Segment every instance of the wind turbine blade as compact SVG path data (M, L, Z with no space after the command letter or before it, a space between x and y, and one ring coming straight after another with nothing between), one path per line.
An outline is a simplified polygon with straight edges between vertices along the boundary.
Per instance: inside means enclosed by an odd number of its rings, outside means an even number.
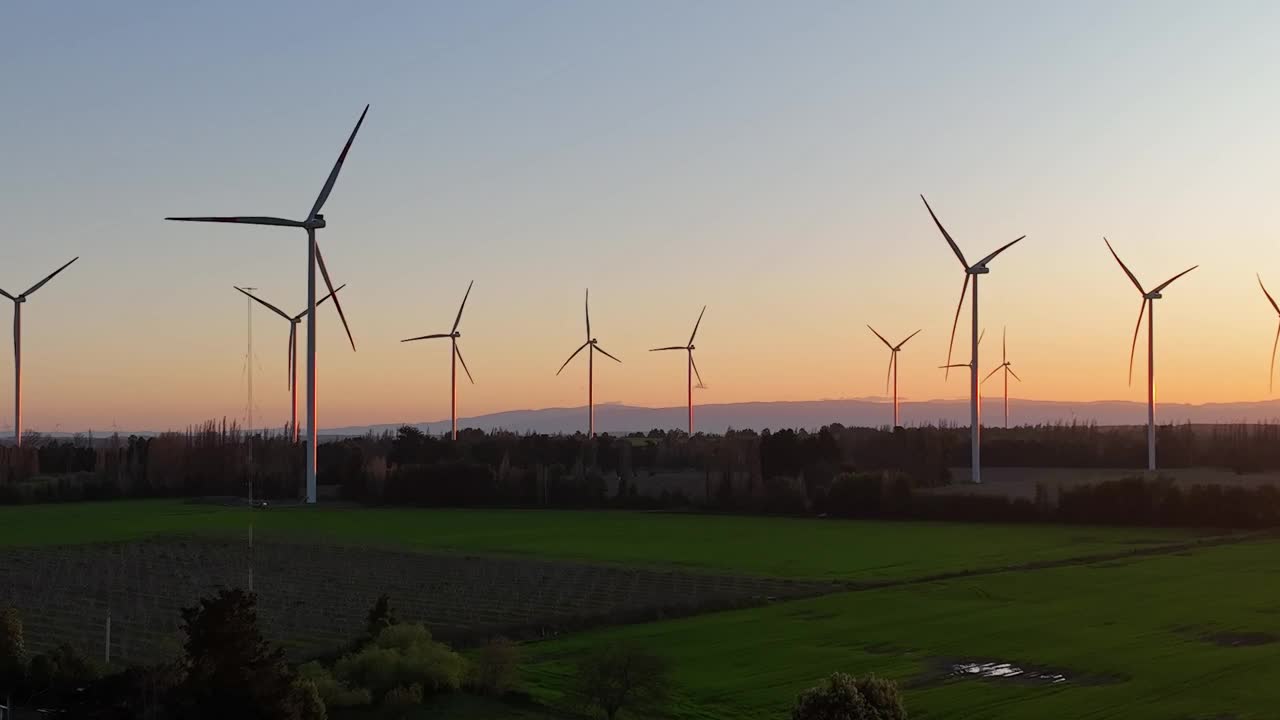
M589 288L585 292L584 306L586 326L586 333L588 342L591 340L591 330L589 312Z
M78 255L63 265L40 281L23 293L22 296L30 295L50 281L54 277L65 269L77 260L78 260Z
M317 306L322 305L325 301L334 297L335 295L346 287L345 283L339 286L331 292L327 294L319 300L317 302ZM305 317L305 310L304 313L300 317Z
M1280 307L1264 286L1262 282L1259 273L1257 276L1259 284L1266 297L1278 314L1280 314ZM0 292L4 292L1 289Z
M277 307L266 301L256 296L244 289L237 286L232 286L237 290L243 294L279 315L292 323L294 319Z
M302 222L281 218L261 216L202 216L198 217L166 217L165 220L172 221L249 224L292 227L303 227Z
M990 261L1003 252L1026 237L1025 235L1024 235L1002 246L981 260L977 265L985 267Z
M958 246L940 222L922 194L921 198L936 225L965 269L968 270L969 266L966 260Z
M1005 367L1009 374L1013 376L1017 381L1021 382L1020 377L1014 372L1010 366L1006 365Z
M593 345L593 348L608 357L615 360L617 362L621 363L622 361L616 357L612 355L606 351L598 345Z
M441 334L433 334L410 338L402 340L400 342L406 342L430 339L448 338L453 336L451 333L445 333Z
M700 322L706 310L705 304L699 315L692 333L691 334L688 345L692 345L697 332L700 325Z
M572 353L569 357L557 372L556 375L558 376L574 357L581 352L581 350L587 347L591 343L587 342L589 343L585 343Z
M690 362L694 372L695 376L698 381L698 387L705 387L693 357L692 352L690 352Z
M923 330L919 329L906 338L899 343L895 348L900 350L907 342L918 334Z
M978 342L980 345L985 336L985 328L982 328L978 338Z
M473 285L474 281L471 281L469 284L463 300L460 306L459 310L452 328L451 333L456 331L459 325L465 305L469 296L469 293Z
M1002 362L1007 363L1007 326L1002 329Z
M1273 348L1271 358L1269 377L1269 390L1274 390L1274 368L1277 346L1280 346L1280 326L1278 326L1276 336L1273 342Z
M1134 275L1120 259L1107 239L1104 236L1104 242L1115 259L1117 261L1131 281L1139 291L1141 293L1145 295L1146 291L1142 287L1140 283Z
M938 366L938 369L955 368L962 368L960 367L968 368L972 366L967 363L960 363L958 364L949 364L941 366Z
M684 350L689 349L685 346L668 346L670 347L665 347L650 349L651 352L656 351Z
M296 324L291 322L288 340L286 373L287 375L287 390L292 390L293 382L294 353L296 332Z
M880 339L890 350L894 349L892 345L879 333L872 327L868 323L867 325L868 329Z
M1001 364L1003 365L998 366L991 371L987 376L985 376L981 382L984 383L999 371L1005 368L1005 365Z
M1132 385L1132 376L1134 357L1136 350L1136 343L1144 314L1146 310L1147 303L1151 301L1144 296L1140 309L1139 317L1136 324L1131 347L1131 353L1129 363L1129 384Z
M461 363L467 376L469 381L474 385L474 381L464 360L459 348L454 344L454 350L456 355L458 359Z
M970 279L970 276L966 273L962 287L962 291L955 315L948 348L947 361L948 364L942 367L951 367L950 363L952 356L954 342L954 338L958 324L959 315L960 315ZM944 379L949 376L949 371L944 375Z
M0 288L0 294L7 298L16 302L17 298L10 294L6 291Z
M313 207L308 215L308 219L314 219L325 203L333 188L347 155L369 109L367 104L330 173Z
M1187 274L1198 267L1198 264L1174 276L1155 288L1151 291L1157 293L1159 292L1181 277Z
M316 260L326 285L329 289L329 296L332 297L333 301L350 342L353 351L357 350L354 341L354 340L337 295L320 251L320 247L317 243L316 248Z
M894 364L896 359L896 352L891 351L891 356L886 375L885 392L888 393L890 386L890 381Z

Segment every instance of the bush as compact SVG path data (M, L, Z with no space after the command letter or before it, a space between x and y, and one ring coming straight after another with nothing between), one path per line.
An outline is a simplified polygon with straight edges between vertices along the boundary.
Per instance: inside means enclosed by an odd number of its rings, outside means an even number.
M832 673L825 684L810 688L800 693L792 710L792 720L906 720L907 715L903 701L895 683L872 676L859 679L844 673Z
M403 686L399 686L387 692L383 700L384 707L401 707L420 704L422 703L424 694L422 684L414 683L407 687Z
M359 688L353 689L335 678L332 673L318 662L313 661L299 667L298 672L300 677L309 681L313 684L325 706L336 708L370 705L373 697L367 688Z
M505 694L515 686L518 678L520 655L518 646L507 638L497 637L489 641L476 653L471 671L470 684L474 689L484 694L499 696Z
M363 689L372 697L383 697L396 688L418 685L421 692L428 694L456 690L461 687L465 666L463 658L441 643L435 642L425 626L414 624L400 624L386 627L376 639L357 652L343 656L334 666L332 674L339 686L356 691Z
M0 691L12 691L22 682L27 659L26 654L23 625L19 612L13 607L0 608Z

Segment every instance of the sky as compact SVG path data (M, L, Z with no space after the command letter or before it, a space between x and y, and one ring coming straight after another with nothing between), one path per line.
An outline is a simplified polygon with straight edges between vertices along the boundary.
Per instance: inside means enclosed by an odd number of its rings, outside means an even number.
M1104 248L1104 234L1148 288L1197 263L1156 305L1157 381L1161 400L1191 403L1269 399L1268 366L1277 318L1257 287L1256 272L1280 292L1280 144L1280 65L1274 61L1280 6L1267 2L995 3L477 1L473 2L7 3L0 10L0 288L18 293L75 255L81 260L30 298L23 315L25 425L32 429L162 429L246 413L246 303L232 285L250 285L291 313L305 307L305 235L298 230L164 223L165 215L246 214L304 217L364 104L372 107L329 202L320 241L358 343L353 354L330 306L319 313L320 427L443 419L449 412L447 344L398 340L448 330L468 282L476 281L462 323L461 347L477 383L459 387L460 415L586 403L586 365L554 371L583 340L582 293L590 286L594 335L624 364L597 364L596 401L667 407L685 401L681 356L646 349L684 342L702 305L709 306L698 335L699 403L883 396L888 353L865 324L896 340L922 328L900 355L900 393L911 400L968 397L966 374L940 372L963 273L919 200L923 192L971 261L1025 233L982 280L983 374L998 363L998 335L1006 326L1019 397L1052 400L1145 399L1143 382L1127 383L1128 349L1141 298ZM254 313L257 424L287 420L285 321ZM0 382L0 427L11 422L12 384ZM952 362L968 361L966 308Z

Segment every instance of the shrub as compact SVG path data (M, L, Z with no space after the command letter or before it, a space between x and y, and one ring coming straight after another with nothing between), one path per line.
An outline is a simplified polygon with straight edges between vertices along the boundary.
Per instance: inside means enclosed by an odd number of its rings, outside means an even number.
M895 683L872 676L859 679L844 673L832 673L825 684L810 688L800 693L792 710L792 720L906 720L907 715L903 701Z
M482 694L503 695L514 687L518 678L520 655L518 646L507 638L499 637L490 640L476 653L471 671L470 685Z
M401 707L420 704L422 703L424 694L422 684L414 683L408 686L398 686L388 691L383 699L383 705L387 707Z
M12 691L22 680L27 659L26 654L22 620L17 609L10 607L0 608L0 691Z
M357 652L343 656L334 666L332 675L340 685L353 689L364 689L373 697L382 697L395 688L417 684L425 694L456 690L461 686L465 668L464 659L442 643L434 642L425 626L414 624L400 624L386 627L375 640Z
M353 689L335 678L332 673L318 662L312 661L299 667L298 672L300 677L309 681L313 684L325 706L335 708L368 705L372 703L372 696L367 688L359 688Z

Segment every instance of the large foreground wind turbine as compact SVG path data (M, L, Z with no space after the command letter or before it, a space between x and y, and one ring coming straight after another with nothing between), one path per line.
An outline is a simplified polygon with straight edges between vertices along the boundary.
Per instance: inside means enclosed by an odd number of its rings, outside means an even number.
M1004 370L1003 387L1004 427L1008 429L1009 423L1009 406L1008 379L1011 374L1020 383L1020 379L1011 367L1011 363L1007 357L1007 328L1002 334L1002 362L985 377L982 382L984 383L998 372Z
M592 336L589 313L589 291L587 289L584 302L586 323L586 342L571 354L556 374L559 375L572 359L584 349L588 349L588 374L589 438L595 438L594 425L593 371L593 357L595 352L599 352L621 364L621 360L610 354L598 345L597 339Z
M651 349L650 351L660 351L683 350L687 351L687 375L688 419L688 431L690 436L694 435L694 430L693 379L696 374L698 381L698 387L704 387L694 361L693 354L695 347L693 343L706 307L704 306L698 317L688 343L683 346L671 346Z
M316 501L316 452L317 438L316 415L316 281L315 272L317 263L332 296L334 289L316 241L316 230L326 227L325 217L320 213L334 186L347 155L369 109L366 105L311 209L304 220L293 220L275 217L259 216L169 217L165 220L250 224L300 228L306 231L308 242L307 281L308 286L307 341L307 420L308 424L306 462L306 502L313 505ZM355 345L338 298L334 294L333 299L353 349Z
M1154 382L1154 300L1162 298L1161 291L1179 278L1197 268L1198 264L1187 269L1149 291L1145 291L1135 276L1120 259L1106 238L1103 237L1108 249L1142 296L1142 302L1131 345L1131 352L1129 364L1129 382L1132 383L1133 360L1136 349L1136 342L1141 326L1144 312L1147 316L1148 334L1148 381L1147 385L1148 407L1148 470L1152 471L1156 469L1155 429L1154 414L1155 399Z
M13 326L15 369L14 423L15 445L20 447L22 436L22 386L21 363L21 310L28 297L77 260L77 256L16 297L0 288L0 294L14 302L14 319Z
M235 287L235 289L272 311L290 323L288 342L287 367L287 386L291 394L291 415L289 430L292 442L297 443L299 436L297 417L297 359L296 334L297 326L308 313L306 309L296 315L290 316L279 308L249 292L248 288ZM345 287L345 283L316 302L318 307Z
M456 393L457 378L456 371L458 362L462 363L463 368L470 382L474 385L474 381L461 355L457 342L461 335L458 330L464 307L474 280L468 286L451 331L447 333L428 335L406 339L400 342L408 342L427 339L450 338L452 347L451 358L451 401L452 439L457 441L457 428Z
M896 345L891 344L884 337L868 324L868 329L888 347L891 352L891 357L886 377L886 392L889 388L890 376L892 377L893 405L893 427L899 427L898 378L896 358L903 345L921 331L920 328Z
M972 312L970 377L971 443L972 482L981 482L980 473L980 422L978 365L979 327L979 305L978 284L979 276L989 272L988 263L1005 250L1026 237L1024 235L1002 246L976 263L970 265L955 242L940 222L925 199L922 194L922 198L935 224L946 240L965 270L965 279L953 324L948 351L947 365L950 366L952 348L959 315L971 280L973 288L971 303Z
M1277 346L1280 346L1280 326L1278 326L1276 336L1273 342L1273 348L1271 356L1269 375L1269 389L1274 390L1274 368ZM1280 306L1267 290L1263 284L1259 273L1258 278L1259 284L1266 297L1279 317L1280 315Z

